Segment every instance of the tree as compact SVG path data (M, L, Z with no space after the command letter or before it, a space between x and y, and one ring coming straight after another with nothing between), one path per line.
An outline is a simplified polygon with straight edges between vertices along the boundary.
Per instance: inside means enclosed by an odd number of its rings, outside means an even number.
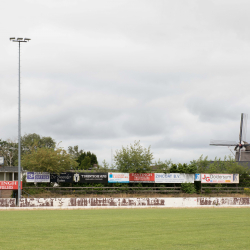
M83 150L81 149L80 151L78 145L75 146L74 147L70 146L68 148L68 153L72 155L76 158L78 158L82 153L83 155Z
M171 172L169 173L178 173L178 169L177 164L172 163L169 171Z
M80 169L85 169L86 170L90 168L91 168L92 164L91 166L91 158L88 156L86 156L82 161L80 167Z
M46 148L55 149L56 145L56 144L55 140L50 137L42 137L39 135L35 133L31 134L25 134L25 135L21 137L21 146L22 154L25 154L30 152L34 149L39 148Z
M43 147L41 148L37 148L22 156L22 165L25 170L40 172L60 173L70 169L75 169L77 165L77 163L74 159L71 154L68 154L65 149L59 148L54 149L52 148Z
M155 162L154 172L161 173L169 173L171 164L172 164L172 161L170 160L165 160L165 162L162 162L159 158L158 162Z
M13 141L9 139L6 141L0 139L0 156L3 156L4 158L4 166L12 166L16 165L18 157L18 146L17 142Z
M231 156L226 157L225 155L224 160L223 160L215 158L214 162L210 164L207 170L207 173L238 173L240 174L249 173L249 170L247 166L242 166L237 163Z
M83 152L77 157L76 161L78 162L79 169L87 169L91 167L95 164L98 164L97 158L95 154L90 152L89 150L86 154L86 152ZM89 159L85 161L85 158L88 157ZM90 163L88 162L90 161ZM89 165L87 164L89 163ZM88 165L88 168L87 166Z
M114 156L114 159L115 165L119 171L123 172L138 173L149 172L151 169L151 164L153 159L153 155L150 151L150 145L148 148L144 148L140 145L140 141L135 141L133 145L127 146L126 148L122 146L122 150L117 150Z
M195 164L197 167L197 173L208 173L207 170L209 166L211 161L208 160L208 156L207 155L204 159L203 156L204 155L201 155L198 160L191 161L191 164Z

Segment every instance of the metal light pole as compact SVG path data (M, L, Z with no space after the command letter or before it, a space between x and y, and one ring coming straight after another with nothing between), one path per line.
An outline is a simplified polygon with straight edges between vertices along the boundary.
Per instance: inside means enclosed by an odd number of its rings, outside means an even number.
M18 74L19 72L18 83L18 193L17 206L19 206L19 200L21 197L21 105L20 86L20 43L22 42L26 42L32 39L27 38L18 38L12 37L9 39L13 42L18 42L19 48L19 67Z

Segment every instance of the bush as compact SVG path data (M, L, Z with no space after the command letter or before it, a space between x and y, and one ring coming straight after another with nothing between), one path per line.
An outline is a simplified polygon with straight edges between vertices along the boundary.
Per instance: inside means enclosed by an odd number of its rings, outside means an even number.
M181 186L181 188L184 193L188 193L191 194L196 193L196 191L195 187L193 183L182 183Z
M250 195L250 188L244 188L244 193Z

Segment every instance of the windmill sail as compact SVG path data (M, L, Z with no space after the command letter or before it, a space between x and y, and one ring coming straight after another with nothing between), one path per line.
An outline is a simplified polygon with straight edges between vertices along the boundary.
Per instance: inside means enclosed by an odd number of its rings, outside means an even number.
M241 116L240 126L239 141L238 143L234 141L216 140L211 140L210 145L215 146L233 146L235 147L235 151L239 150L238 157L238 161L240 161L241 157L241 151L242 147L249 151L248 148L250 145L246 140L247 126L247 121L248 115L244 113L242 113Z
M247 121L248 115L243 113L242 113L242 140L240 141L246 141L247 126Z
M216 146L237 146L238 144L238 143L234 141L218 140L211 140L209 145Z

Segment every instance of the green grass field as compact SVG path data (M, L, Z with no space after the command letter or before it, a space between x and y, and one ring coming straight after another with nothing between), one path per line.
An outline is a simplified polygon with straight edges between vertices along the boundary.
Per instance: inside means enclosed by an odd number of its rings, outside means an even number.
M10 249L72 249L221 249L250 249L250 208L211 208L209 209L106 209L84 210L50 210L0 211L1 224L0 244L0 248L5 250Z

